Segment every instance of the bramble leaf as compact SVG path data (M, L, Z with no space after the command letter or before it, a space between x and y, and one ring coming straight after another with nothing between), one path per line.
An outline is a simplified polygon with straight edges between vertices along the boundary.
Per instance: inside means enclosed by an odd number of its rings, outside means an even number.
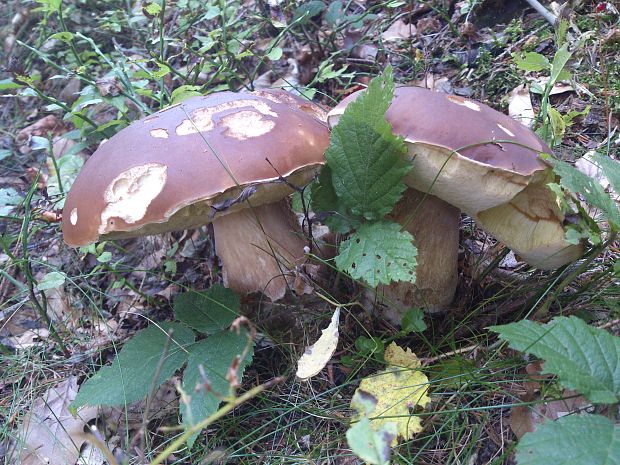
M345 271L354 279L361 279L374 288L380 283L387 284L393 281L402 281L415 282L415 273L417 250L412 242L413 238L408 232L400 231L400 225L388 222L362 224L346 241L341 244L338 255L335 260L338 268Z
M229 397L230 385L226 376L236 357L241 356L248 342L248 333L243 330L238 334L233 331L222 331L212 335L191 347L187 366L184 371L183 382L183 389L188 396L188 402L181 402L180 410L185 428L187 429L205 419L216 411L223 397ZM246 357L239 361L238 377L240 378L245 368L252 360L252 352L251 348ZM188 445L192 446L198 434L188 438ZM203 379L200 365L207 380ZM205 389L205 382L208 382L209 390ZM196 390L197 385L201 387Z
M368 220L380 220L391 211L405 188L402 178L411 168L410 162L405 159L406 147L402 139L393 135L389 124L384 117L392 99L394 87L391 70L387 69L383 76L373 79L367 90L347 106L337 125L332 129L330 145L325 156L331 171L331 177L335 192L346 210L356 217Z
M135 334L123 347L110 366L104 366L81 386L79 392L72 405L73 409L86 405L104 405L111 406L128 404L144 398L152 387L157 387L173 375L172 374L184 364L187 358L187 349L194 341L195 336L193 331L183 324L177 323L161 323L151 325ZM167 339L172 330L172 335L167 354L160 365ZM153 379L159 371L158 379L153 384Z
M518 465L538 465L559 464L582 465L602 464L611 465L620 465L620 426L614 424L608 419L599 415L572 415L562 417L555 421L548 421L539 426L535 432L525 434L516 447L516 457Z
M615 203L605 191L598 181L591 177L581 172L568 163L558 160L549 158L548 161L553 164L555 172L561 176L560 183L563 187L571 192L581 194L590 205L599 209L605 218L616 230L620 228L620 212Z
M233 291L218 284L216 284L204 292L190 291L177 295L174 301L174 310L176 318L182 322L202 333L209 334L228 328L237 316L240 304L239 296Z
M558 317L544 325L527 320L500 326L491 327L492 331L499 333L501 339L506 340L512 348L535 355L545 361L543 372L557 375L561 384L566 388L575 390L580 392L593 403L615 403L620 401L620 338L613 336L605 330L592 327L576 317Z

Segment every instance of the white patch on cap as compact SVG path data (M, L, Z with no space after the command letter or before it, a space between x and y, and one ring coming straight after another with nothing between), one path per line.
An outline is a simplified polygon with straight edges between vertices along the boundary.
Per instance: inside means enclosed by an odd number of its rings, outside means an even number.
M73 208L70 213L70 222L74 227L77 223L78 219L78 213L77 208Z
M251 111L259 114L277 117L277 115L266 102L258 100L244 99L219 104L213 107L207 107L194 110L191 115L191 119L184 120L181 124L176 127L176 131L177 135L181 136L211 131L214 127L213 116L221 112L246 107L251 107L246 111Z
M227 128L226 135L239 140L243 140L254 137L258 137L271 131L275 125L275 121L264 119L262 115L254 111L244 110L226 116L221 120L221 124Z
M156 128L158 129L153 129L150 131L150 135L155 138L165 138L167 139L169 137L168 132L166 129L160 128Z
M481 110L480 106L476 103L472 101L464 99L460 97L450 95L446 98L453 103L464 106L472 110L477 111L481 111Z
M120 218L125 222L131 224L136 222L143 218L152 200L163 190L167 176L167 166L153 163L132 167L118 175L108 186L104 194L104 200L107 204L101 214L101 223L98 232L102 234L115 230L113 218Z
M516 135L509 130L503 126L499 123L497 123L497 126L504 132L508 135L512 137L516 137L514 136Z

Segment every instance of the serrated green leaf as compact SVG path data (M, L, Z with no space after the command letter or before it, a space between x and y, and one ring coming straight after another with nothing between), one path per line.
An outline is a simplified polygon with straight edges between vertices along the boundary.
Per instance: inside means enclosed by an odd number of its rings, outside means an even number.
M175 315L177 319L200 332L207 334L215 333L224 329L228 328L237 316L240 304L240 298L235 292L218 284L216 284L204 292L190 291L177 295L173 304Z
M408 232L400 231L400 224L386 222L378 222L363 225L344 242L340 245L339 254L336 258L336 266L341 270L346 271L353 279L361 279L374 288L380 283L387 284L393 281L402 281L415 282L415 273L417 250L412 242L413 238Z
M347 442L353 453L370 465L383 465L388 464L391 452L391 444L395 437L397 432L395 423L388 423L384 425L377 431L372 429L369 418L363 418L348 429L346 433Z
M561 384L566 388L579 391L593 403L614 403L620 401L620 338L613 336L604 330L592 327L576 317L559 317L544 325L525 320L507 325L491 327L492 331L499 333L501 339L508 341L512 348L535 355L545 361L543 373L558 375Z
M330 215L324 221L327 226L333 231L343 234L349 232L352 227L351 223L348 218L345 205L339 199L333 187L331 171L329 166L325 165L322 169L317 180L311 185L311 198L313 211L321 213L329 213Z
M538 427L535 432L525 434L516 447L516 457L518 465L540 465L559 464L582 465L620 465L620 426L614 424L608 419L599 415L572 415L562 417L555 421L547 421Z
M572 192L581 194L590 205L599 209L609 223L610 222L615 229L620 229L620 212L615 203L596 180L579 171L571 165L565 162L554 159L548 159L553 164L555 172L561 176L560 184L565 188Z
M520 69L526 71L539 71L549 69L551 65L548 59L544 56L538 53L534 52L528 52L521 55L515 54L513 57L516 66Z
M406 146L402 139L393 135L389 124L384 117L392 99L394 86L390 69L383 76L373 79L367 90L347 106L337 125L332 129L330 144L325 155L330 169L335 192L347 211L356 216L368 220L380 220L392 210L405 188L402 178L411 169L411 164L405 160Z
M189 403L181 403L180 409L184 425L186 429L208 417L217 410L222 398L229 396L230 385L226 378L227 373L237 355L242 354L248 342L248 336L246 331L242 330L239 335L235 332L221 331L196 344L191 348L187 366L183 376L183 389L189 396ZM246 357L239 364L239 376L243 374L244 369L251 361L253 352L251 348ZM207 392L204 388L205 381L202 377L200 365L211 389ZM188 439L188 445L192 447L197 434ZM195 390L198 385L202 385L202 389Z
M615 192L620 194L620 162L611 158L595 152L592 156L592 160L597 164L598 164L602 171L602 173L608 180L612 187Z
M195 338L194 332L185 325L178 323L160 323L157 325L153 324L137 333L125 344L110 366L104 366L81 386L77 396L72 404L73 409L86 405L104 405L111 406L128 404L141 399L147 395L151 386L157 387L171 377L173 373L183 365L187 359L187 351ZM167 354L159 372L159 376L153 385L153 381L161 360L168 336L171 330L173 331Z

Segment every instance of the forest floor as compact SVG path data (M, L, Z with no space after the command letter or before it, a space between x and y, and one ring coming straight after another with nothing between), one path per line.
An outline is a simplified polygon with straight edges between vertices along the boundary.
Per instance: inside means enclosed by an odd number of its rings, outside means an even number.
M530 118L540 110L541 96L533 91L549 74L544 70L526 70L516 65L514 55L534 51L552 60L557 48L555 28L523 0L350 2L228 1L180 0L161 2L64 0L56 13L54 0L7 0L0 5L0 94L0 457L6 465L17 463L15 444L25 442L36 449L49 440L48 433L25 434L22 424L31 413L55 401L66 407L81 383L109 361L130 337L153 321L169 321L175 296L185 289L206 289L222 280L210 228L105 243L87 250L72 249L63 243L60 220L65 189L102 140L138 118L175 102L182 94L277 87L300 91L328 109L392 65L397 83L420 86L477 100L516 118ZM362 464L349 448L345 435L352 415L349 403L361 379L384 368L383 349L392 341L411 349L423 360L432 402L418 414L424 430L393 448L392 463L441 464L513 464L516 440L543 420L581 407L560 399L571 396L550 377L540 375L541 365L506 347L486 328L532 316L542 323L557 315L574 315L618 335L620 314L619 243L612 243L570 282L562 281L564 271L534 270L462 215L457 296L448 310L424 316L425 330L406 333L367 306L351 305L341 317L339 346L327 368L306 383L295 379L296 361L327 325L334 308L319 298L293 296L275 304L254 296L241 299L242 311L257 329L254 358L245 371L241 393L277 377L284 378L205 429L192 449L184 448L167 457L167 464ZM554 88L549 103L563 118L556 128L554 154L571 163L593 150L617 156L620 149L620 18L613 2L582 1L545 5L568 24L567 38L573 49L566 78ZM174 377L150 394L148 400L116 408L89 409L77 419L67 416L48 426L64 450L49 463L106 464L97 446L104 443L120 462L147 464L177 435L179 400ZM333 274L329 285L340 303L355 302L362 288ZM98 444L83 432L86 424L98 426ZM45 393L60 388L64 394L53 399ZM23 464L45 463L30 456ZM453 130L468 130L464 121Z

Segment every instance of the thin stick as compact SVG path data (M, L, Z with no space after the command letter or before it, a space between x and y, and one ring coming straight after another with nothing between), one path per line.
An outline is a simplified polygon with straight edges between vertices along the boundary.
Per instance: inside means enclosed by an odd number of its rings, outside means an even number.
M526 0L527 3L533 8L548 22L554 27L558 21L558 17L544 7L541 3L536 0Z

